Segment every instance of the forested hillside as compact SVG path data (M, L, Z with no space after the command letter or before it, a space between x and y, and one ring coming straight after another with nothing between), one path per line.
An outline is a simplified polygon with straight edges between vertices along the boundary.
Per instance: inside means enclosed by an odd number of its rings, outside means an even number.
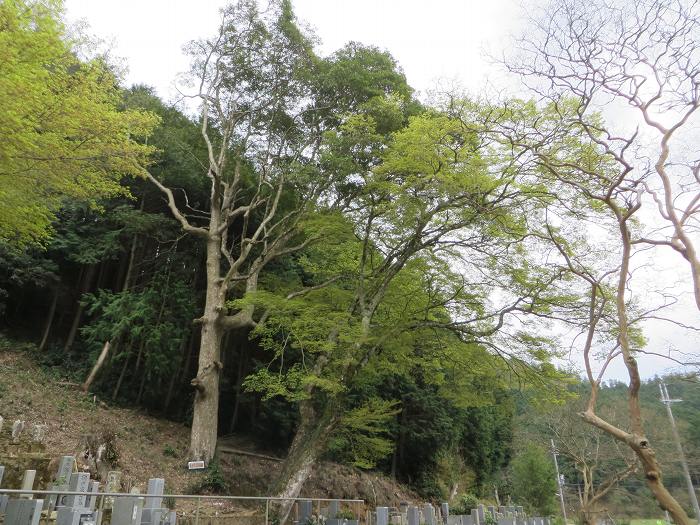
M599 59L601 51L574 29L593 16L602 36L619 37L590 6L552 11L550 31L562 24L564 37L521 41L525 56L504 66L527 80L546 81L552 92L536 87L531 98L470 97L458 91L419 97L390 52L354 41L327 55L317 49L315 36L296 19L290 0L274 0L263 10L255 0L240 0L222 9L220 26L187 47L192 65L179 101L165 101L146 85L126 86L107 56L91 56L64 24L60 2L5 0L0 7L0 326L6 346L17 344L54 378L77 385L107 406L130 407L189 428L188 457L216 465L218 439L233 434L285 459L267 490L294 499L320 460L385 473L426 497L469 507L475 495L490 501L519 501L540 515L557 513L550 439L560 455L566 505L587 524L608 516L658 516L660 506L685 525L688 505L656 381L643 382L636 364L645 354L644 321L662 319L691 334L697 329L665 315L672 301L664 283L645 283L646 297L630 290L637 259L658 248L672 251L700 302L700 268L694 246L698 201L698 161L669 162L673 133L681 133L700 104L692 47L700 22L681 9L684 30L668 36L667 13L656 1L639 4L656 23L632 30L649 33L651 53L661 35L675 41L677 62L647 60L681 83L662 107L682 115L675 124L659 124L648 111L664 95L626 95L626 47L610 44L609 79L585 59L548 48L575 40L579 53ZM684 402L674 406L694 477L700 476L700 394L693 358L673 358L685 373L667 380ZM622 138L595 107L599 91L629 103L661 137L637 166L637 134ZM606 383L605 371L612 360L623 361L628 383ZM647 226L639 209L661 211Z

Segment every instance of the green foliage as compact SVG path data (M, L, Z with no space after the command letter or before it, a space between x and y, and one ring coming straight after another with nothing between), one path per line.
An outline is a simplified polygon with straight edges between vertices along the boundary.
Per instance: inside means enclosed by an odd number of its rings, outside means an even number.
M177 458L178 456L177 452L171 445L167 444L166 444L163 449L163 455L169 457Z
M211 460L207 468L206 475L197 483L190 488L190 491L195 494L223 494L229 491L229 485L225 478L220 466L218 458L215 458Z
M357 467L366 469L375 467L378 461L386 457L393 451L394 445L389 438L387 424L400 412L397 408L398 403L370 397L363 405L347 411L341 419L337 430L330 439L329 452L339 459L352 464Z
M529 444L517 454L511 465L513 489L513 499L523 504L530 514L545 515L553 514L555 509L555 497L557 486L554 466L551 458L545 449L535 444Z
M338 511L334 517L336 519L350 520L354 520L357 519L353 512L349 509L340 509L342 510Z
M477 507L479 503L478 497L471 493L465 493L457 496L456 502L451 505L450 510L451 514L458 515L466 515L470 514L471 510Z
M76 56L60 19L61 1L37 2L27 0L9 0L0 4L0 125L4 139L0 145L0 238L13 244L46 243L54 215L67 196L97 204L95 199L129 193L119 182L125 176L143 176L152 147L139 144L133 139L147 136L158 120L154 115L137 111L117 111L120 95L113 75L102 60L80 61Z

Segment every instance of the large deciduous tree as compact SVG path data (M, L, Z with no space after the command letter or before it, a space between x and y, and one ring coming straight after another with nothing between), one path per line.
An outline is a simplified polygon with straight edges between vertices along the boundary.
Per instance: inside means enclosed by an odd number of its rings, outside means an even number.
M569 269L588 286L589 309L583 352L591 394L582 418L630 447L639 458L647 484L662 508L669 511L677 523L689 523L689 517L663 484L660 465L646 433L639 395L641 380L636 357L644 347L636 329L640 317L631 298L632 258L642 247L671 247L689 262L696 303L700 308L699 268L694 239L700 195L697 159L685 149L692 136L700 99L700 57L697 51L700 22L696 4L677 0L653 0L637 2L558 0L548 4L546 13L533 20L533 29L518 42L522 57L509 64L510 69L520 74L538 95L551 102L557 131L540 120L531 124L540 130L525 140L527 152L534 153L544 172L603 212L604 235L612 235L611 264L587 259L577 243L560 244L560 253ZM618 356L623 360L629 376L629 425L614 424L596 413L598 390L610 362ZM562 155L556 144L563 144L577 136L584 146L577 155ZM598 337L611 326L615 337L597 348ZM605 122L598 113L604 108L615 116ZM599 348L603 348L602 366L594 368ZM570 230L561 236L573 241ZM553 240L557 237L556 226L551 231ZM607 315L609 306L613 312L612 321Z
M536 370L541 380L554 370L546 363L550 355L547 341L524 329L527 316L552 315L563 296L555 284L562 276L560 269L525 262L527 252L541 239L531 234L547 202L547 192L529 177L501 145L481 133L485 116L478 106L467 102L442 111L429 111L409 118L406 126L388 135L381 133L378 120L368 111L349 116L336 131L328 133L321 164L335 183L327 198L340 202L346 234L336 236L337 244L327 243L315 258L306 253L307 272L320 283L334 281L321 291L311 291L299 299L292 293L283 301L265 296L250 297L268 308L268 321L256 332L273 351L285 373L273 374L267 369L248 381L249 387L298 400L300 424L274 490L289 501L297 497L314 464L349 411L347 391L378 367L405 366L416 346L450 354L448 360L469 367L469 358L487 349L503 357L515 376ZM390 115L397 102L389 98L371 108L384 107L380 115ZM301 352L301 363L289 369L283 368L294 352ZM442 358L425 354L420 366L430 367ZM283 506L280 518L285 520L290 506ZM484 352L476 361L487 359Z

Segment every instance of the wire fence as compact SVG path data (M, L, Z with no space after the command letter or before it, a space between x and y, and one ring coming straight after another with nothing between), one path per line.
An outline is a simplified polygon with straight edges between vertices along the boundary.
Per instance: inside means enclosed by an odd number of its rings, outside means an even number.
M257 524L272 525L276 524L275 506L285 502L293 501L293 510L292 517L298 519L300 515L299 502L311 502L313 512L317 515L327 514L331 504L336 503L339 508L343 506L353 514L358 522L366 522L363 518L364 499L298 497L290 498L267 496L236 496L180 494L147 494L116 492L100 492L53 490L0 489L0 494L33 500L35 496L75 496L96 497L95 508L103 514L110 509L113 498L158 498L177 514L177 523L185 525L198 525ZM252 510L246 513L239 508L224 507L222 503L238 503L248 507ZM39 523L52 523L50 512L44 512ZM182 508L177 508L177 500L183 500Z

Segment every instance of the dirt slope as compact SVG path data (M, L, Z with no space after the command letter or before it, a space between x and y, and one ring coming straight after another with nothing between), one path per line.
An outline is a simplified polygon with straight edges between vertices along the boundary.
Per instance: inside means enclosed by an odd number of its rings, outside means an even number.
M119 454L118 468L122 471L125 490L135 487L144 490L149 477L165 477L166 491L173 493L189 493L201 480L204 474L188 472L186 468L189 429L183 425L153 417L136 410L110 406L95 397L83 394L76 385L68 384L54 378L32 361L30 352L14 350L5 339L0 338L0 414L5 420L5 432L15 419L25 420L28 428L35 424L44 424L48 426L45 441L47 456L72 455L83 456L85 436L112 430L116 435L116 447ZM406 488L397 484L387 477L331 463L320 464L303 490L303 495L310 497L364 498L369 504L398 505L399 501L419 501L418 497ZM279 462L240 454L222 453L220 461L224 477L229 487L228 494L256 496L267 494L266 488L279 467ZM226 442L233 443L239 450L253 450L253 444L234 437Z

